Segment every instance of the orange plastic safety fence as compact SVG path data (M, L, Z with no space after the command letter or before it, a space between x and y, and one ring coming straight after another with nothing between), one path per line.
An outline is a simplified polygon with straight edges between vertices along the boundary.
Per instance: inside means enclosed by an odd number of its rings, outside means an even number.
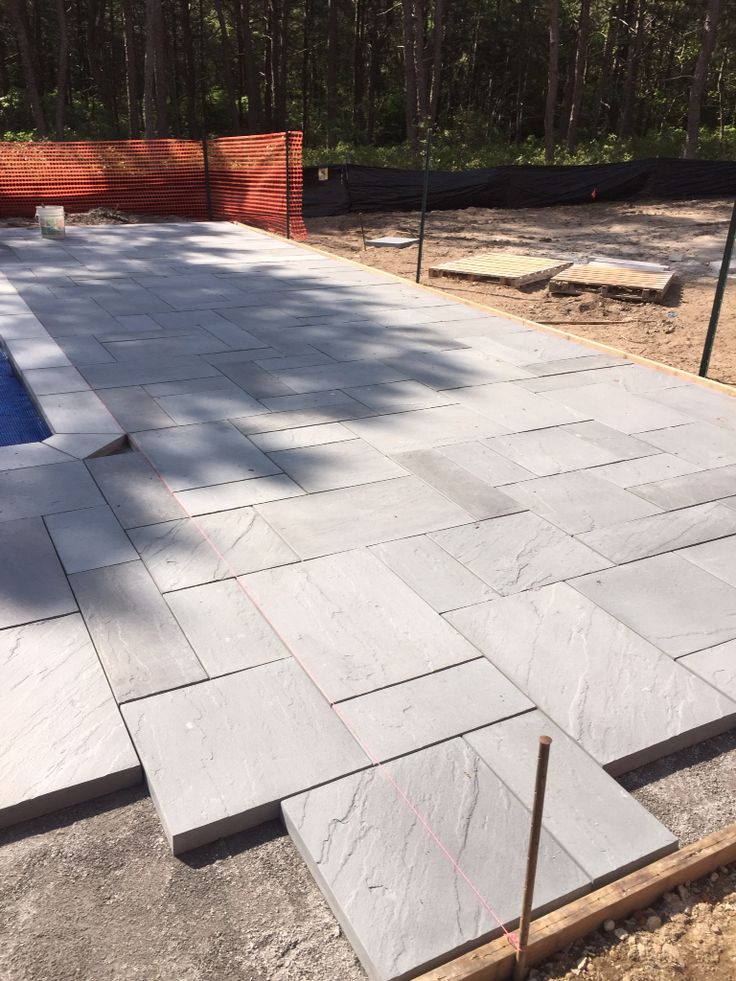
M0 143L0 216L33 217L37 205L63 205L68 212L78 212L101 206L143 214L171 215L203 220L209 217L202 142L186 140L129 140L123 141L57 143L49 142ZM302 133L294 132L215 139L208 142L212 218L237 220L299 239L306 237L302 216Z
M243 221L298 240L307 238L302 216L302 132L284 132L242 137L222 137L208 142L210 177L213 211L216 216Z

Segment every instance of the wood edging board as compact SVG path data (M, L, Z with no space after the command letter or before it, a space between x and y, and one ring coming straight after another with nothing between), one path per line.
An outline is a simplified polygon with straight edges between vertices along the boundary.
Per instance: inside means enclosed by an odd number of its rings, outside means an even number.
M663 894L686 882L698 879L736 860L736 824L732 824L576 900L532 922L527 949L527 963L530 967L545 960L558 951L601 926L608 919L616 920L649 906ZM446 964L422 975L416 981L504 981L512 976L516 951L505 936L482 945Z
M524 324L543 333L573 341L594 351L610 354L670 376L681 378L702 387L736 399L736 386L698 375L692 372L651 359L550 325L537 322L492 306L452 294L453 301L494 316ZM399 283L431 293L446 299L448 295L448 289L434 287L424 283L417 283L411 279L306 243L302 241L292 243L317 255L334 260L338 259L361 269L386 276ZM254 230L280 241L286 241L285 237L232 219L229 223Z

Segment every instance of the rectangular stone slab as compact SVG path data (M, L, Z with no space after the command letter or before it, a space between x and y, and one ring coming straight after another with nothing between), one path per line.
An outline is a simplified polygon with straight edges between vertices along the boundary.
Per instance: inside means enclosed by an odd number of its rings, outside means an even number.
M663 510L674 510L724 498L731 496L736 485L736 464L711 470L707 470L630 487L630 492L656 505Z
M131 703L123 708L124 717L143 764L149 787L171 849L176 854L234 832L251 827L277 816L279 802L285 797L367 767L367 757L297 663L291 658Z
M685 656L679 659L678 663L694 673L731 699L736 700L736 641L732 641Z
M369 552L356 550L245 577L243 582L256 603L324 691L331 702L361 694L478 657L476 650L454 631L400 579Z
M120 702L203 680L206 674L142 563L138 561L71 575L70 581L116 698Z
M5 826L135 784L141 779L140 766L81 617L77 614L0 631L0 672L4 681L0 688L0 826Z
M407 471L362 440L356 439L324 445L269 452L272 461L308 492L314 492L369 483L407 475Z
M257 510L303 559L427 532L469 522L472 516L415 477L404 477L356 487L330 491L257 506Z
M157 474L140 453L125 453L112 456L98 458L88 461L87 466L118 520L125 529L158 523L183 517L184 511L167 489Z
M278 473L280 469L274 464L229 422L213 422L140 433L136 435L135 442L162 476L170 489L176 491Z
M736 535L731 534L727 537L686 548L677 554L731 586L736 587ZM732 513L736 513L732 507L724 508Z
M374 759L383 761L406 754L491 723L528 711L535 705L484 657L343 702L337 708L338 713Z
M452 392L464 406L495 421L509 433L514 433L584 421L589 418L589 414L573 411L566 407L541 395L530 392L511 382L458 389Z
M736 638L736 588L702 570L678 554L667 553L576 579L573 583L575 588L665 652L676 657Z
M290 656L290 652L270 627L237 581L227 580L172 592L165 595L165 599L203 666L210 677L226 674Z
M610 563L600 555L534 513L522 513L433 533L429 537L500 594L505 595L567 579L575 575L608 567Z
M46 516L46 525L67 573L74 573L135 560L137 553L109 507L102 506Z
M736 720L736 705L688 672L647 641L566 584L556 584L448 614L444 617L466 636L544 712L611 773L622 773L730 728Z
M653 393L651 398L637 396L614 384L601 383L574 388L557 390L546 393L549 398L619 431L626 434L637 434L651 430L682 425L693 422L692 418L658 402L658 393Z
M498 424L460 405L449 405L438 407L397 413L354 421L346 421L345 425L357 435L383 452L392 454L419 449L426 449L442 445L498 435L507 431Z
M709 468L736 464L736 438L733 431L710 423L699 421L685 425L643 433L642 438L664 451L679 456L692 463Z
M106 503L82 462L69 462L30 467L0 473L0 522L94 506Z
M304 793L282 803L286 826L372 981L404 981L501 932L498 921L512 928L519 914L529 822L529 811L464 741L456 739ZM534 903L537 914L588 890L589 879L546 831L542 833Z
M50 538L41 518L26 518L14 521L0 522L0 628L13 626L77 611L77 606Z
M465 736L466 741L528 808L532 807L539 738L543 734L552 737L544 810L544 826L588 874L596 887L624 875L676 849L678 840L609 775L575 742L538 710L480 729Z
M613 463L619 457L611 451L572 433L569 428L554 427L496 437L486 442L490 449L514 462L537 476L545 476Z
M728 535L736 533L736 511L719 503L707 503L702 505L633 520L581 535L580 540L616 563L628 562Z

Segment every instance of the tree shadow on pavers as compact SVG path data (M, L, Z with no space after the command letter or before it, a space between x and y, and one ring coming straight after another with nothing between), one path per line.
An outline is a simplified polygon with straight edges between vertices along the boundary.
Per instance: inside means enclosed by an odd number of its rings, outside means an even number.
M194 870L204 869L213 864L222 861L224 857L232 859L264 844L277 841L289 836L281 819L273 819L246 831L240 832L214 841L176 856L176 860L181 862Z
M67 828L80 822L136 803L150 796L144 782L133 787L109 793L89 801L82 802L65 808L0 829L0 848L15 842Z

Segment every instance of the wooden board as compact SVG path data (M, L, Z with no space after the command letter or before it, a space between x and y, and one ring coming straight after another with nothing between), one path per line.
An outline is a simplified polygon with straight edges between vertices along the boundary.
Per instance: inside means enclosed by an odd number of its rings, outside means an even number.
M553 954L599 927L608 919L619 920L638 910L647 908L660 896L682 884L701 878L722 866L736 862L736 824L732 824L655 862L577 900L535 921L531 926L527 950L527 965L532 966L546 960ZM508 939L503 937L482 945L452 961L421 976L417 981L504 981L512 976L516 953Z
M607 296L648 301L661 302L675 278L675 273L669 271L655 272L602 264L586 264L584 265L573 265L552 277L548 285L549 292L556 293L577 294L583 291L597 291Z
M569 267L572 263L545 257L531 256L502 253L488 253L451 261L429 268L430 277L450 277L491 281L515 287L546 280Z

